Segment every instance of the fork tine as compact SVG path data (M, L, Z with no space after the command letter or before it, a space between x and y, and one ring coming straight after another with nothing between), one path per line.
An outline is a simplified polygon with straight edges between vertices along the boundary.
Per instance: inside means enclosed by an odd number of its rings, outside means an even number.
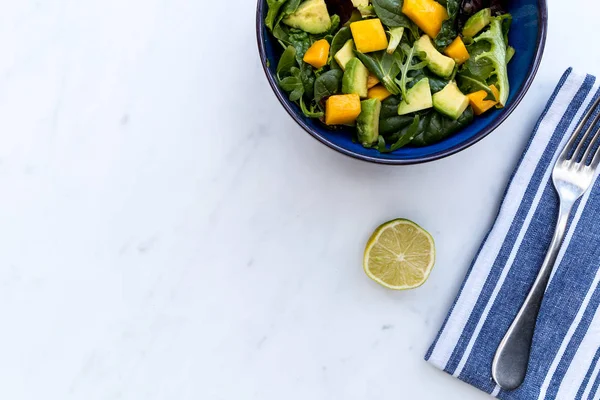
M590 132L593 127L598 121L598 115L584 136L581 141L577 142L577 138L578 138L581 132L586 125L593 114L600 104L600 95L594 102L585 115L581 121L577 126L568 142L560 155L560 159L565 160L570 159L574 159L576 162L576 156L581 150ZM571 158L567 158L571 149L572 150L576 143L580 143L579 144L572 154Z
M578 145L572 157L573 161L577 162L578 156L584 151L586 152L581 159L582 164L586 164L587 158L590 154L592 146L593 148L594 138L588 144L588 139L596 126L600 120L600 112L594 118L585 133ZM595 109L590 109L590 117L595 111Z
M591 162L590 166L595 169L597 167L597 163L594 167L594 163L600 162L599 151L600 147L595 145L600 137L600 128L597 128L593 137L590 142L588 147L583 156L581 163L585 165L587 164L587 161L594 150L594 157Z

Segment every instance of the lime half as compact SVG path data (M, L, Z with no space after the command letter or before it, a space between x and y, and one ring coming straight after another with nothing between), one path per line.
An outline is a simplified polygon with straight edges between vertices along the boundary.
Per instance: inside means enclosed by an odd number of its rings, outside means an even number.
M371 279L388 288L396 290L403 290L415 288L421 286L428 278L435 262L435 245L432 236L418 225L411 221L404 219L397 219L388 222L377 228L368 241L365 251L363 263L365 272Z

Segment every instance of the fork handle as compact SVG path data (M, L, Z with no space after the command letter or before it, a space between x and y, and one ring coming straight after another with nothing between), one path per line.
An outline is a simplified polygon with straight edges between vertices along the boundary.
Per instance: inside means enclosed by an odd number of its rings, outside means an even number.
M566 233L568 219L574 204L572 201L561 201L559 215L553 238L541 268L535 281L518 313L496 351L492 366L492 375L497 384L505 390L513 390L520 386L524 380L526 375L532 341L539 309L563 240Z

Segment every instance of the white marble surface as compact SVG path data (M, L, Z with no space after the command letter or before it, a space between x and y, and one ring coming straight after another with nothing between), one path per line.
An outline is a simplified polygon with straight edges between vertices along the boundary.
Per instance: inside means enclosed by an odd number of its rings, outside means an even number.
M597 34L599 6L587 0L550 1L550 28L546 56L533 86L520 107L496 133L463 153L432 164L399 168L371 165L336 154L304 133L288 116L272 94L259 65L254 34L254 1L162 0L3 0L0 16L0 362L0 398L14 400L111 400L296 400L481 399L487 396L430 367L423 359L472 258L496 211L502 190L536 120L561 73L570 65L600 74L600 52L590 49ZM397 217L412 218L432 232L438 243L438 262L428 283L416 291L393 294L370 281L361 270L361 252L370 233L379 223Z

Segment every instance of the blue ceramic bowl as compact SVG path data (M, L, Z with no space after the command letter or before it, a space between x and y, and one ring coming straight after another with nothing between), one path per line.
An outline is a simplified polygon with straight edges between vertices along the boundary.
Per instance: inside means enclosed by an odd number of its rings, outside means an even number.
M488 135L502 123L518 105L531 85L540 63L545 45L547 25L547 9L546 0L509 0L509 11L514 18L510 34L510 44L516 49L516 53L508 68L511 90L506 108L495 110L475 119L473 123L456 134L437 144L420 148L402 148L392 153L382 154L374 149L367 149L352 141L352 133L351 129L330 130L318 121L305 117L297 105L289 100L286 93L276 84L275 71L279 58L283 49L270 34L264 24L267 8L265 0L258 0L256 28L259 50L262 64L271 87L283 106L296 122L315 138L329 147L354 158L377 163L395 165L414 164L436 160L456 153L474 144Z

